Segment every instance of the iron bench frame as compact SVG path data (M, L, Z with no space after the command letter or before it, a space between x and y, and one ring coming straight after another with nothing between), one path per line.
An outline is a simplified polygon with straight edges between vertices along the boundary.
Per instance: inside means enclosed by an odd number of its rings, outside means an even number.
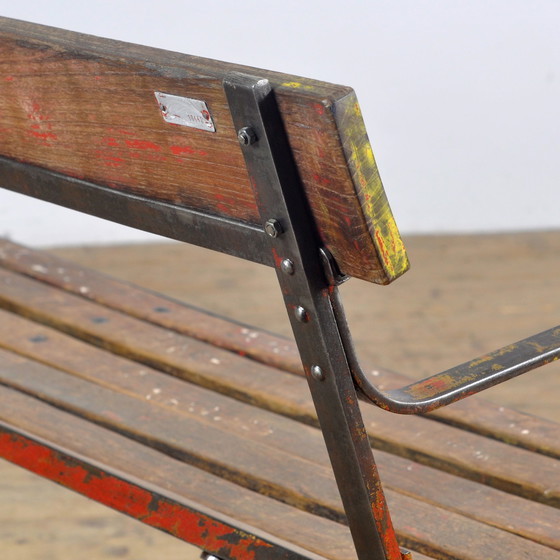
M396 390L384 392L373 386L358 364L336 287L345 280L333 259L321 243L305 198L273 90L267 80L235 72L224 79L224 86L261 216L262 228L240 222L123 193L4 158L0 158L0 170L12 190L109 219L270 266L275 268L349 523L358 556L362 560L400 560L409 556L397 543L358 404L359 397L394 413L424 413L458 400L560 357L560 328L556 327L480 358ZM25 442L29 449L46 450L48 445L11 432L14 447ZM194 509L191 514L218 524L223 522ZM66 460L61 450L49 449L59 461ZM122 484L138 489L134 482L120 480ZM99 474L113 477L99 466ZM166 501L167 497L152 495L153 499ZM232 530L226 522L222 531Z

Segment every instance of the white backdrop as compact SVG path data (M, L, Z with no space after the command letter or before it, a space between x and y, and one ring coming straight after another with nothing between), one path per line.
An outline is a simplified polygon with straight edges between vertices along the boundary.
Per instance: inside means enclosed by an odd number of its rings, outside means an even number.
M493 231L558 228L560 199L560 1L556 0L363 0L312 0L269 0L129 1L0 0L0 15L128 41L336 82L355 87L386 188L399 226L404 233ZM104 242L131 239L129 230L108 226L64 211L56 212L42 203L29 204L25 198L0 191L0 233L22 242L45 245L72 242Z

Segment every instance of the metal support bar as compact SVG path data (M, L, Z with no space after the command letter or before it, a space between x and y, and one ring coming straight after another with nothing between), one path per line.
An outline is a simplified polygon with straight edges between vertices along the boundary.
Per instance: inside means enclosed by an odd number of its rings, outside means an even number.
M269 251L266 236L260 227L185 207L142 197L75 178L39 167L0 157L0 186L4 188L132 227L177 240L186 242L270 266L275 264Z
M270 241L270 252L274 257L276 271L319 419L358 555L360 560L401 560L408 557L398 546L360 412L354 384L332 306L330 296L334 288L327 280L319 250L320 243L312 217L303 194L301 184L273 92L268 81L242 74L232 74L223 81L235 127L239 130L239 138L265 230Z
M243 560L308 560L319 557L267 534L259 535L252 526L233 520L225 515L166 490L101 464L92 459L49 442L0 420L0 448L3 458L30 471L105 505L139 520L144 523L204 549L219 559L236 558Z

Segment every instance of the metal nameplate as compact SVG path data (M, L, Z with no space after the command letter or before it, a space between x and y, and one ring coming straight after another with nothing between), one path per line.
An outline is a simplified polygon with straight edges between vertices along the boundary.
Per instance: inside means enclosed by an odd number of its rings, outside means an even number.
M169 123L214 132L216 131L213 121L207 106L204 101L173 95L155 91L155 96L158 102L160 110L165 121Z

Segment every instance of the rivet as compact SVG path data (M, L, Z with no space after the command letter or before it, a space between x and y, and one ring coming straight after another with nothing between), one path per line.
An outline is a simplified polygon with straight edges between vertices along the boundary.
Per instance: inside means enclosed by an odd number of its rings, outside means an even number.
M294 273L294 263L289 259L283 259L281 263L281 269L285 274L289 275L293 275Z
M269 219L265 224L264 228L266 233L271 237L275 238L282 234L283 230L282 226L278 220L274 219Z
M322 381L326 378L322 370L319 365L313 365L311 369L311 374L314 379L318 381Z
M246 146L254 144L258 140L255 131L250 127L242 127L237 134L239 142L242 146Z
M295 316L297 320L303 323L305 323L309 321L309 315L305 308L301 306L297 306L295 309Z

